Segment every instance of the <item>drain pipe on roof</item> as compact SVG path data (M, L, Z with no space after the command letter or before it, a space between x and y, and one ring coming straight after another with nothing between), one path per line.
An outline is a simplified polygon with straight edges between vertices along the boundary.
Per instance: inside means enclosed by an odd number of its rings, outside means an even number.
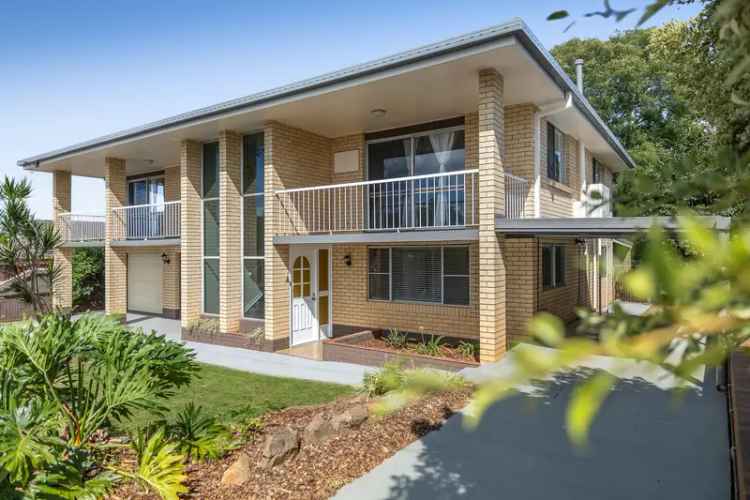
M572 108L572 94L567 91L563 103L557 103L541 107L538 111L534 113L534 191L533 197L534 203L534 217L541 218L541 119L548 117L566 110Z

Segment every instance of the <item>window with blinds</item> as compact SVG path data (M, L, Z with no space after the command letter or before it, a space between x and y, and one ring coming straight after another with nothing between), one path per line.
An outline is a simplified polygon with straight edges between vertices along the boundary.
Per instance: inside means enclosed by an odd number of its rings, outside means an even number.
M408 247L374 248L369 249L368 277L368 295L370 299L460 305L469 305L470 269L468 246L436 247Z
M542 246L542 282L543 288L555 288L565 286L565 273L566 265L565 246L556 244L547 244Z

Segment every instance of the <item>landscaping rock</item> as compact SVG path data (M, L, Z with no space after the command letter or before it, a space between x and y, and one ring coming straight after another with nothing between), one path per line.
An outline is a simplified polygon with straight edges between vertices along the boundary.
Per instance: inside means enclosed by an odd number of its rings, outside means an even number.
M315 443L324 441L334 435L336 431L328 418L324 414L320 413L315 415L305 429L304 434L304 441L306 442Z
M297 453L300 445L300 438L298 432L289 426L275 431L268 436L264 444L263 453L264 460L263 466L267 468L273 467L283 462Z
M221 483L223 485L239 485L243 484L249 480L251 473L250 468L251 464L249 456L245 453L241 453L233 464L226 470L222 476Z
M359 404L351 407L335 417L332 421L332 423L334 430L338 430L343 427L350 428L354 428L359 426L369 417L369 411L367 405L363 404Z

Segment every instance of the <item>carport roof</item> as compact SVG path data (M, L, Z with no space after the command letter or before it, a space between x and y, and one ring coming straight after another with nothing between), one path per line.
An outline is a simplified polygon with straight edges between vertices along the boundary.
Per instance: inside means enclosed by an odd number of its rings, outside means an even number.
M680 231L680 225L675 217L626 217L588 218L544 218L510 219L498 216L496 220L496 231L508 235L525 235L529 234L582 236L601 237L613 237L643 232L653 226L660 226L667 230ZM721 231L728 231L731 221L730 217L712 216L706 216L700 218L714 229Z

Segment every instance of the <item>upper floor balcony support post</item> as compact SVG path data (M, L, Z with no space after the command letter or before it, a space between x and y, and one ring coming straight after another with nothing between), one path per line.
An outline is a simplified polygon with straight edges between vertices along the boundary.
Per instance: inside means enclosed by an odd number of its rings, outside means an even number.
M53 258L55 265L60 271L54 283L52 292L53 306L65 309L72 309L72 249L59 247L54 250ZM70 172L56 171L53 174L53 223L60 234L64 239L67 233L66 216L71 210L71 187L72 181Z
M105 246L105 309L108 314L117 313L126 313L127 307L127 256L125 250L112 247L111 243L115 237L116 222L115 217L115 210L127 205L127 195L126 160L108 157L105 161L105 213L106 223Z

